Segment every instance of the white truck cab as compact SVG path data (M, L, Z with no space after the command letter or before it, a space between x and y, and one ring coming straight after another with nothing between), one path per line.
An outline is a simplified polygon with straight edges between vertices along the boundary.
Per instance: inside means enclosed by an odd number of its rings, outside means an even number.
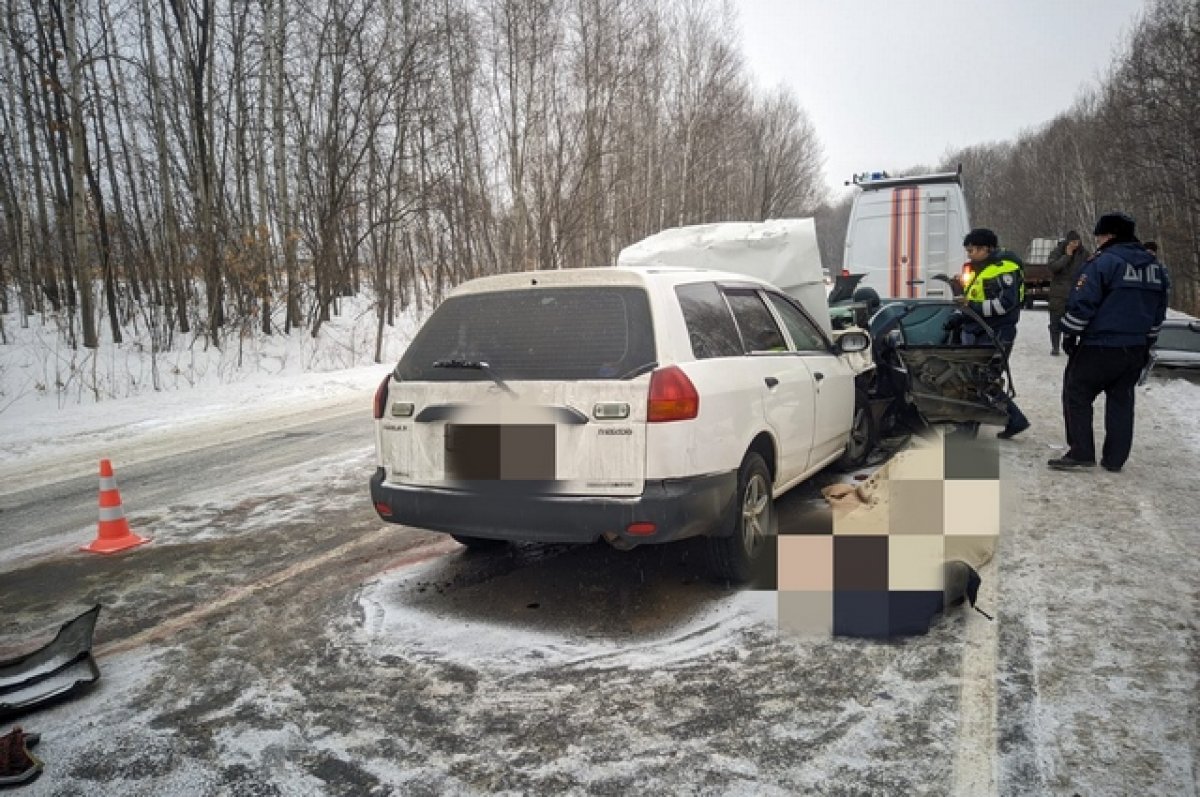
M863 173L853 176L853 184L860 189L853 202L846 234L843 267L848 273L865 275L858 286L873 288L882 298L951 298L951 288L946 282L932 278L939 273L951 277L960 273L964 259L960 243L971 228L961 181L961 168L955 172L893 178L882 172Z

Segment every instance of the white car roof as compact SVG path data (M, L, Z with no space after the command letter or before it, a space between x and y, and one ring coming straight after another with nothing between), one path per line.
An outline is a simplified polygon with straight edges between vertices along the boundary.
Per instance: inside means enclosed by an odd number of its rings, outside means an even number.
M659 284L671 287L676 285L708 281L750 283L775 290L779 288L759 279L735 273L704 269L668 266L614 266L607 267L530 271L502 274L478 278L461 284L448 295L453 296L534 287L599 285L619 285L646 287Z

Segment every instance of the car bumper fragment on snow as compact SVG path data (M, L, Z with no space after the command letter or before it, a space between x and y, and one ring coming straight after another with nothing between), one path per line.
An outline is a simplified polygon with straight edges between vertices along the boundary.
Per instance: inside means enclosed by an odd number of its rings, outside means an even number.
M101 606L97 605L63 625L54 640L42 647L22 656L0 662L0 720L25 713L43 705L65 698L95 682L100 674L91 652L94 629Z

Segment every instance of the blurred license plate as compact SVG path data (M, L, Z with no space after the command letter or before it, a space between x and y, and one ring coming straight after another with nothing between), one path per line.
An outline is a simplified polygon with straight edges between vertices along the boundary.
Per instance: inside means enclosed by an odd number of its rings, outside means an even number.
M555 425L481 425L447 424L445 428L445 477L454 480L521 480L552 481L555 477Z

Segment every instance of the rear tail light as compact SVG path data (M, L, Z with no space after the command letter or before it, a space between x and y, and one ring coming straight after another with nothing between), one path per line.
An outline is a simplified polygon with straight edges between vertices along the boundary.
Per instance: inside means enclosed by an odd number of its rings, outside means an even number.
M391 379L391 375L387 375L380 384L375 394L373 407L374 417L377 420L383 417L387 403L389 383Z
M697 417L699 408L699 395L694 385L684 372L677 366L671 366L653 371L651 376L647 412L648 422L666 422L693 419Z

